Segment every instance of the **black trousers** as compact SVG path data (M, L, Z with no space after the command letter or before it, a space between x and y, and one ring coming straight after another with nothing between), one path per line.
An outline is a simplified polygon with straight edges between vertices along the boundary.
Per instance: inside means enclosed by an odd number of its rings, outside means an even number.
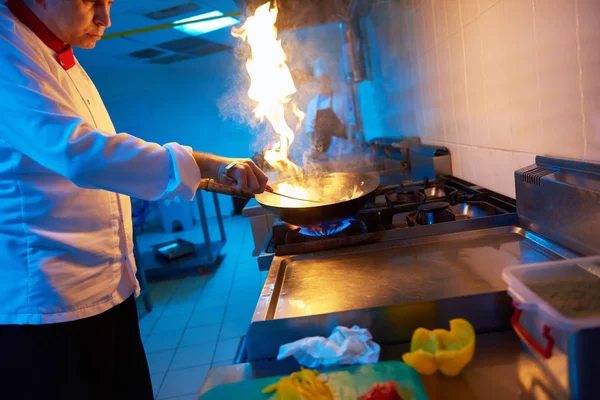
M126 399L152 400L153 396L149 370L139 331L135 300L133 296L121 304L99 315L71 322L41 325L0 325L0 398L15 400L43 399L47 400Z

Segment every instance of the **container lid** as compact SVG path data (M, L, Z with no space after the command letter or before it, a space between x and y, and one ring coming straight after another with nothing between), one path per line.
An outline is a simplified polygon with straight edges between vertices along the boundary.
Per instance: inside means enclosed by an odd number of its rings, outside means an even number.
M600 256L594 256L567 260L516 266L505 268L503 272L503 279L509 285L508 294L516 300L520 309L539 309L545 316L549 323L555 326L572 332L587 328L600 327Z

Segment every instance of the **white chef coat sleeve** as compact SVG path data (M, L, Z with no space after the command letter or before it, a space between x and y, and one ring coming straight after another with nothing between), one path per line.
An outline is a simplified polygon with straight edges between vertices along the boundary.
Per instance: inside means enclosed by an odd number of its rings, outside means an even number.
M79 187L107 190L146 200L180 197L189 201L193 198L200 180L200 172L189 149L172 142L164 146L147 142L128 134L113 134L95 128L75 111L67 95L54 77L42 67L47 61L33 50L21 50L4 38L0 37L0 53L6 61L1 63L0 84L0 107L3 117L0 139L46 168L70 180Z
M314 97L316 98L311 99L307 107L307 110L305 120L305 127L306 133L310 133L314 132L316 120L317 106L317 101L318 97Z

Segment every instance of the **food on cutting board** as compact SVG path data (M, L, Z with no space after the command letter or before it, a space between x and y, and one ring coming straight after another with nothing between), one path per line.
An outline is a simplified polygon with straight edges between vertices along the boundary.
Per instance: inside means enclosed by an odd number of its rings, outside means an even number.
M420 374L427 375L432 375L438 370L448 376L457 376L472 359L474 354L475 346L475 332L473 326L467 321L463 319L454 319L450 321L450 330L440 329L436 329L432 331L424 328L418 328L413 334L411 342L411 351L403 355L403 361L417 370Z
M293 372L290 376L282 378L277 382L264 388L262 392L267 394L275 392L274 400L333 400L334 396L327 384L323 382L322 378L318 371L302 368L300 372Z
M397 382L393 381L389 381L382 383L374 383L368 392L359 397L358 400L407 400L410 398L401 395L400 392L403 388L399 388Z
M333 392L327 383L327 378L326 374L321 374L315 370L306 369L302 368L300 372L294 372L289 376L281 378L279 381L264 388L262 392L273 396L269 399L278 400L356 400L356 395L349 399L347 394ZM410 388L400 387L396 381L389 381L382 383L374 383L372 387L364 394L357 399L359 400L412 400L414 397Z
M563 315L570 318L586 318L600 315L600 279L591 279L588 277L562 277L533 282L527 282L527 286L543 300Z

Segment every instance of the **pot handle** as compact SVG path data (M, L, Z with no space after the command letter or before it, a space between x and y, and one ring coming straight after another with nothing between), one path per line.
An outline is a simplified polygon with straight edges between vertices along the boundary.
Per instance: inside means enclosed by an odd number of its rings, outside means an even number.
M250 199L254 197L254 195L245 192L237 189L235 187L221 184L216 182L211 179L205 178L201 180L198 189L204 191L217 193L227 195L234 197Z
M514 330L517 334L528 346L545 359L549 359L552 355L552 351L555 343L555 341L551 334L551 329L548 325L544 324L542 334L543 338L546 339L546 345L544 346L535 339L519 322L523 310L518 308L519 304L515 302L513 302L514 313L511 319L511 324Z

